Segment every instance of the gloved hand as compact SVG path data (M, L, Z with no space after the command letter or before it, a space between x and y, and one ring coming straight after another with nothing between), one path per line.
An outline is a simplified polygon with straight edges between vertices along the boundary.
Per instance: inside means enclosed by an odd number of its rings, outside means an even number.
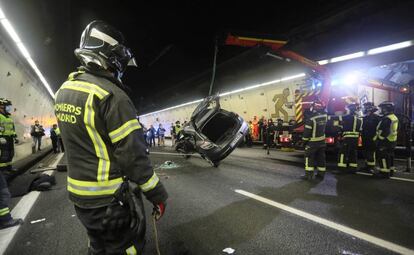
M130 213L129 208L128 206L124 204L122 206L119 202L115 202L113 203L107 207L106 213L103 219L102 224L104 228L110 230L114 231L117 230L122 229L129 225L131 221Z
M5 145L3 144L7 144L7 140L5 138L1 137L0 138L0 144Z
M162 203L154 204L153 212L152 215L154 216L157 221L160 220L163 215L164 215L166 207L166 202L160 202Z

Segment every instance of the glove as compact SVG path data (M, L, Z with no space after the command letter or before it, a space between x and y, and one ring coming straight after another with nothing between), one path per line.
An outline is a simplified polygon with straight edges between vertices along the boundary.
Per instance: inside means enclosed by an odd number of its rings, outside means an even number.
M123 229L130 224L131 220L129 209L127 205L122 205L118 202L119 203L113 203L107 207L107 209L105 215L103 219L102 224L104 228L113 231Z
M163 216L165 212L166 204L165 202L161 202L157 204L154 204L153 213L151 214L155 217L156 221L160 220L162 216Z
M18 138L14 138L14 143L17 144L19 143L19 139Z
M0 144L2 145L7 144L7 140L5 138L1 137L0 138Z

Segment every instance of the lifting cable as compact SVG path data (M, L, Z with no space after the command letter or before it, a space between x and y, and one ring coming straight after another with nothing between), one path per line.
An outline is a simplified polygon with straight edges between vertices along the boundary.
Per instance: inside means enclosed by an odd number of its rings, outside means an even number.
M152 218L153 226L154 235L156 250L157 251L157 255L161 255L159 247L159 243L158 234L156 223L155 214Z

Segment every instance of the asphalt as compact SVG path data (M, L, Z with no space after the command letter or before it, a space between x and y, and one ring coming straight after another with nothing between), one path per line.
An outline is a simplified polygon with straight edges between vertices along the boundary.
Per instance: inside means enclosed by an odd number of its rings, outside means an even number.
M226 254L221 251L229 247L235 249L235 254L394 254L393 252L357 238L236 193L236 189L244 190L283 204L399 245L414 250L414 182L391 180L383 180L361 175L335 175L328 172L324 182L307 182L297 178L302 172L300 153L277 152L273 151L268 157L263 150L246 148L238 149L222 162L218 168L214 168L199 157L184 158L180 156L167 154L174 153L170 148L159 149L155 148L150 157L157 173L169 192L169 198L166 214L157 224L161 254ZM43 192L26 218L26 223L20 228L5 254L33 255L42 254L87 254L87 235L76 216L72 204L67 200L66 181L66 173L56 172L57 184L51 191ZM146 202L147 220L147 241L145 254L155 254L155 247L152 223L150 217L151 205ZM173 161L178 167L165 169L162 165L166 161ZM412 174L399 173L405 178L413 178ZM41 223L29 224L32 220L44 219Z

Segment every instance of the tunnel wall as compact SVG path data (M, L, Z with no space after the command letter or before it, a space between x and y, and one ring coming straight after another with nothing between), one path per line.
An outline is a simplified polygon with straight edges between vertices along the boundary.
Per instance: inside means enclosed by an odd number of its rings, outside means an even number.
M275 96L282 95L285 89L289 90L286 103L294 104L294 93L304 81L302 78L279 83L272 85L260 87L256 89L249 90L224 96L220 98L221 108L237 113L247 122L253 119L256 115L258 120L262 115L267 119L271 117L275 120L279 118L275 116L275 103L273 100ZM154 125L155 129L160 122L167 131L165 136L170 136L170 128L171 124L178 120L182 123L185 121L189 121L192 113L197 105L197 103L161 112L140 117L140 121L147 127ZM286 111L288 115L288 119L295 119L294 106L290 108L285 105L281 108ZM283 115L280 111L279 117L283 119ZM277 103L278 99L275 100Z
M32 153L31 149L32 143L32 139L30 135L30 128L34 123L35 120L39 120L40 124L46 129L46 135L42 141L42 148L51 144L49 136L49 130L52 124L56 122L53 107L53 100L41 83L32 73L31 69L26 64L7 42L0 38L0 97L11 100L13 104L12 118L14 119L16 130L20 143L15 145L15 156L13 161L19 160Z

